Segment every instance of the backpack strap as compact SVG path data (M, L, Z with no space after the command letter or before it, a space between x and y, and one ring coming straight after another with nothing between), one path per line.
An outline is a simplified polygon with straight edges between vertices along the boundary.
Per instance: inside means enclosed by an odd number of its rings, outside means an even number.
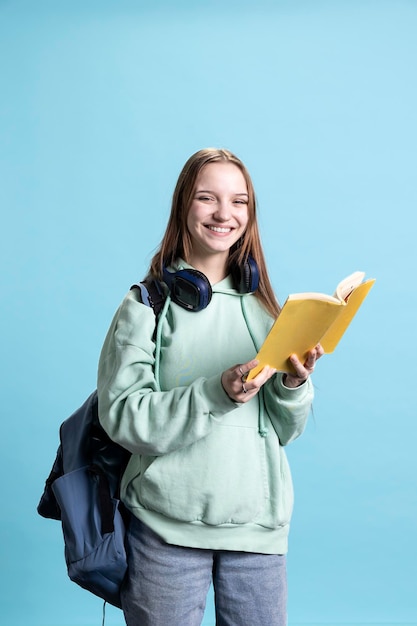
M159 281L151 278L146 278L145 280L132 285L130 289L137 289L140 291L142 303L152 308L157 318L162 309L166 299L166 296Z

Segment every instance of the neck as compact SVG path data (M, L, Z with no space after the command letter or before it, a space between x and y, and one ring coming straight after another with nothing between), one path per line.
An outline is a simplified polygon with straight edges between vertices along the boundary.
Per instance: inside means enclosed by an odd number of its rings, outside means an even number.
M189 262L193 267L204 274L211 284L216 284L225 278L227 274L227 265L228 253L220 260L217 255L201 258L196 255L192 255Z

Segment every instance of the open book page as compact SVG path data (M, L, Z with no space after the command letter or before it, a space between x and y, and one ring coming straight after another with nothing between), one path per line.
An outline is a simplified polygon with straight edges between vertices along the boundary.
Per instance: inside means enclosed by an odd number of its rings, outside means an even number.
M360 285L364 279L366 273L358 271L352 274L340 282L337 287L334 295L337 299L341 301L345 301L354 289Z
M315 292L303 292L289 295L286 302L291 301L298 301L311 299L323 301L333 303L340 306L340 299L335 295L331 295L323 293Z
M298 300L313 299L322 300L339 304L345 302L351 292L363 281L365 274L364 272L357 271L344 279L339 283L333 295L316 292L305 292L288 295L288 300Z
M355 287L348 297L347 296L346 306L342 307L340 313L324 335L320 341L325 353L329 353L333 352L362 303L375 282L375 279L370 279Z

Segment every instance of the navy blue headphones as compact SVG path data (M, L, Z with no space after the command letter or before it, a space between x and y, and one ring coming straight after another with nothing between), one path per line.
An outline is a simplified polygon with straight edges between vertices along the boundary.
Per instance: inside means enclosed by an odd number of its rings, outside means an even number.
M163 274L163 278L170 291L172 301L189 311L197 312L202 310L208 306L212 297L212 289L209 281L203 273L194 269L185 269L174 272L170 272L164 267ZM248 255L248 258L242 267L235 265L230 270L234 286L239 293L252 293L258 288L259 282L259 273L257 265L252 257Z

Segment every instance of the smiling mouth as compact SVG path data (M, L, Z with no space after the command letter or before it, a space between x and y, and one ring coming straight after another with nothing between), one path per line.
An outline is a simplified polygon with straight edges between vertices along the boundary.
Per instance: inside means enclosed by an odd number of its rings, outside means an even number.
M233 230L232 229L231 227L221 227L208 225L205 227L212 231L220 233L229 233Z

